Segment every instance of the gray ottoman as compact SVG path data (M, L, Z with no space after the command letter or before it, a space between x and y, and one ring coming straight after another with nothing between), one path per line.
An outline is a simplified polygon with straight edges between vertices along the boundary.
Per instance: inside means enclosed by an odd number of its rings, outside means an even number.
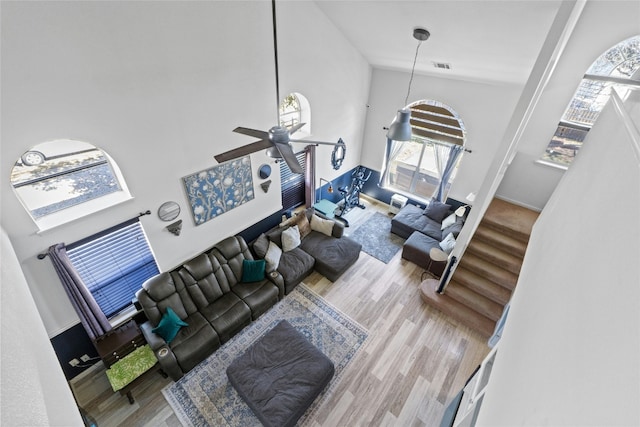
M430 251L434 248L441 249L437 240L418 231L414 231L404 243L401 257L414 263L438 277L442 275L447 263L439 261L432 261L429 255Z
M227 368L227 374L229 381L263 424L268 427L294 426L298 420L330 381L334 373L334 364L301 334L287 322L283 320L270 331L252 345Z

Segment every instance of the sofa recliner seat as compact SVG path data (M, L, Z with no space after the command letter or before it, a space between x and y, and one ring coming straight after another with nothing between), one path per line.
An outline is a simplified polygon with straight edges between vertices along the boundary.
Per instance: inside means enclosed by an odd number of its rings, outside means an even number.
M252 282L242 282L242 260L253 260L253 256L243 238L239 236L232 236L220 242L204 253L198 255L172 271L161 273L147 280L136 295L148 319L141 327L142 333L158 359L161 367L173 380L177 380L216 350L223 343L227 341L276 303L284 294L284 287L267 275L265 279ZM170 307L180 319L188 324L179 329L174 339L169 342L153 331Z

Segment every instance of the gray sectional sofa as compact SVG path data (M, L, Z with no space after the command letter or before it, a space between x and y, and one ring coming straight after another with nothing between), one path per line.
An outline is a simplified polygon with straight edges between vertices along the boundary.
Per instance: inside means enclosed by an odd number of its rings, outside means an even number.
M174 270L162 273L147 280L135 295L149 320L141 325L143 335L158 359L161 367L173 380L177 380L212 353L220 346L284 297L284 288L262 269L262 278L249 276L257 276L255 267L262 264L255 261L247 244L241 236L234 236L223 240L207 251L193 258Z
M403 246L402 257L416 264L425 269L429 269L435 276L441 276L447 262L431 262L430 253L432 249L445 250L450 242L457 237L463 227L464 221L463 217L456 217L451 205L431 200L424 209L412 204L405 205L394 217L391 222L391 232L399 236L407 239ZM443 223L447 218L447 223L453 222L443 228Z
M358 260L361 245L343 235L344 224L314 215L315 211L311 207L281 226L261 235L253 244L255 256L242 236L233 236L225 239L172 271L164 272L147 280L136 294L148 320L140 326L143 335L158 359L160 366L173 380L177 380L293 290L305 277L315 270L334 281ZM271 252L265 260L271 241L276 242L280 253L277 264L267 267L273 261ZM295 248L286 247L294 225L302 237Z
M286 295L292 291L301 281L315 270L331 281L335 281L352 265L358 260L362 245L344 235L344 223L328 219L313 208L308 208L284 223L260 235L252 244L252 248L257 258L263 259L267 254L271 242L283 250L278 263L272 267L282 280ZM290 250L285 250L282 240L282 236L285 231L294 226L298 227L300 234L304 234L298 246ZM322 224L318 226L318 219L322 220Z

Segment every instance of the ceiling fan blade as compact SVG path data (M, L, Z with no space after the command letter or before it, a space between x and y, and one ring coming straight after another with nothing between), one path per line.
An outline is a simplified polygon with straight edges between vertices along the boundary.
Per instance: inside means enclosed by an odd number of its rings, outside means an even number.
M264 131L258 130L242 127L238 127L233 130L233 132L240 133L245 135L252 136L259 139L267 139L270 137L269 136L268 132Z
M274 144L293 173L300 174L304 173L304 169L300 166L291 146L287 142L287 144L276 143Z
M296 132L306 124L307 123L298 123L290 128L289 131L290 135Z
M234 149L228 151L214 156L215 159L220 163L237 158L242 157L255 152L269 148L273 146L272 142L267 139L262 139L262 140Z

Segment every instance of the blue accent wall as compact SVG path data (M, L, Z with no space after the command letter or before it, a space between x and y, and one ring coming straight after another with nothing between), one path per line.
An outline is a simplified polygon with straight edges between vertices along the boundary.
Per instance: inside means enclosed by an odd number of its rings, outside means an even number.
M369 169L372 171L370 179L364 184L362 192L368 196L387 204L390 204L391 198L396 192L385 189L379 186L378 183L380 179L380 172L372 169ZM446 203L450 205L455 209L465 204L457 200L451 198L447 198ZM425 207L425 203L404 195L408 198L408 203L419 206L423 208Z
M67 380L70 380L94 364L100 361L96 350L92 342L81 323L78 323L50 340ZM80 361L80 365L73 367L68 362L75 358L79 360L83 354L87 354L92 360L85 362Z

